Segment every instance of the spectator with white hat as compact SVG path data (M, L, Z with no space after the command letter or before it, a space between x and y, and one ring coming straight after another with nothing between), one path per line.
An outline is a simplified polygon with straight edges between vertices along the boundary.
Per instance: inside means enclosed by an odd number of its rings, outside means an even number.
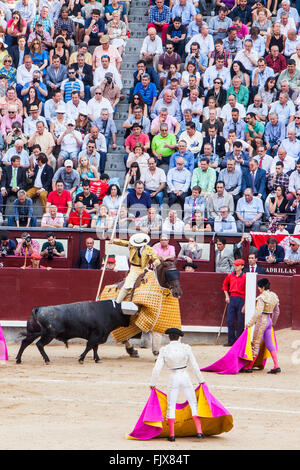
M77 167L78 159L78 155L81 149L82 145L82 137L80 132L75 130L75 120L71 118L67 118L67 128L57 140L57 145L61 145L61 149L57 161L58 168L60 168L65 160L71 160L75 168Z

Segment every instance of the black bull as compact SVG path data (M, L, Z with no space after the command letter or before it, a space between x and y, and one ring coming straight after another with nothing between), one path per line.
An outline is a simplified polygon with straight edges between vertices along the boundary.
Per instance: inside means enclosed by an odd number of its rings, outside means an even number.
M95 362L98 362L100 359L97 353L98 345L106 342L109 335L116 328L129 325L129 316L123 314L119 305L110 300L104 300L99 302L93 301L79 302L68 304L43 307L35 307L30 318L28 319L26 336L22 342L16 358L16 363L21 363L21 358L25 348L35 340L40 337L36 344L42 356L46 363L50 362L49 358L44 350L44 346L48 344L54 339L62 341L66 344L71 338L82 338L87 340L86 347L78 361L83 362L86 355L93 348Z

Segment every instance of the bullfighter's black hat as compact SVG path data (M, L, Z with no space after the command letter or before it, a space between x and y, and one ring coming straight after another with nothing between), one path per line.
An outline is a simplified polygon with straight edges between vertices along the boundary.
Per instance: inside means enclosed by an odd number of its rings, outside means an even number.
M168 328L165 332L166 335L175 335L183 337L184 335L184 334L180 329L176 328Z

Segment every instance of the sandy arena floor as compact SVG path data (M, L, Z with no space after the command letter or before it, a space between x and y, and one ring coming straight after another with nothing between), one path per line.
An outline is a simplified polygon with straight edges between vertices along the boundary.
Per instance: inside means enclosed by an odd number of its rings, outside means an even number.
M279 357L282 373L275 376L266 374L273 362L268 360L267 369L251 374L240 374L233 376L223 376L205 372L205 379L210 390L234 416L234 429L229 433L207 438L200 442L193 438L179 438L172 444L163 439L142 442L125 439L125 434L132 430L149 396L148 383L154 362L150 349L139 349L140 359L130 359L121 345L105 345L100 348L101 363L95 365L89 353L83 366L76 361L83 349L83 345L71 344L67 350L63 345L50 345L45 348L51 360L51 365L45 365L35 345L28 347L23 356L23 364L16 365L14 359L18 350L18 345L8 345L10 360L5 366L0 366L0 450L17 449L28 449L141 450L160 450L164 449L183 450L203 449L209 450L252 449L300 449L300 331L282 330L277 335L279 347ZM203 367L220 358L227 350L220 346L192 346L199 364ZM166 390L167 374L162 374L158 388Z

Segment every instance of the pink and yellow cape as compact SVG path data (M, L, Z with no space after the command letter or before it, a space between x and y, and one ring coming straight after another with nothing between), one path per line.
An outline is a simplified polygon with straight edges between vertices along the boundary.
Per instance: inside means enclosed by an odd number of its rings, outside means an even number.
M0 361L7 361L8 359L8 355L6 343L5 338L2 331L1 324L0 327Z
M158 437L164 438L169 436L168 422L166 418L167 404L167 397L165 393L154 388L151 392L150 396L133 430L126 438L131 439L146 440ZM201 420L202 431L206 435L215 435L230 431L233 426L233 417L213 395L209 391L208 386L204 383L197 387L195 391L198 402L198 411L197 413ZM196 430L188 401L184 403L176 405L175 426L175 433L176 437L183 437L196 436Z
M236 374L246 365L253 360L251 341L251 328L246 328L242 334L225 355L221 359L206 367L201 369L201 371L214 372L221 374ZM262 369L264 369L267 358L270 357L270 353L266 347L264 341L262 341L257 358L253 366ZM272 327L272 341L277 351L277 343L274 330Z

